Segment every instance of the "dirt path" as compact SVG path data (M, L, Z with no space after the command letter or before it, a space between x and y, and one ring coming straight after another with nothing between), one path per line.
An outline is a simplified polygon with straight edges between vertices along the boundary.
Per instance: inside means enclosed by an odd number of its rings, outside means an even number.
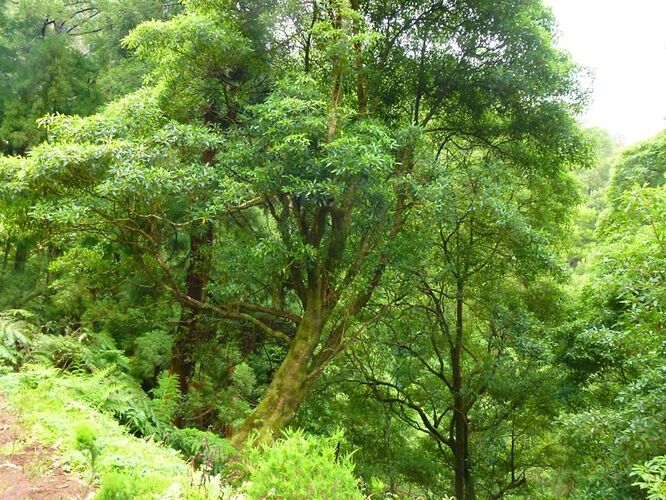
M55 464L56 453L54 448L48 448L30 441L29 437L20 424L16 415L11 412L4 401L3 395L0 393L0 500L54 500L75 499L79 500L93 497L87 485L73 475L67 473Z

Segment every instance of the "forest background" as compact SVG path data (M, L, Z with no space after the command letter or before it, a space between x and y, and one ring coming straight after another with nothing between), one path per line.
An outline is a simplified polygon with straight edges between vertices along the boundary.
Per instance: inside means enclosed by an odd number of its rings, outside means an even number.
M118 421L132 434L178 450L202 470L252 498L444 497L470 498L663 498L666 487L666 340L662 326L666 296L666 132L621 151L603 129L582 129L576 119L587 103L582 69L555 45L556 21L540 1L280 0L162 2L154 0L0 1L0 358L4 364L3 389L19 409L58 413L37 403L68 396ZM170 485L164 478L141 479L132 463L95 465L96 443L110 440L101 427L68 429L70 446L91 460L101 494L162 494Z

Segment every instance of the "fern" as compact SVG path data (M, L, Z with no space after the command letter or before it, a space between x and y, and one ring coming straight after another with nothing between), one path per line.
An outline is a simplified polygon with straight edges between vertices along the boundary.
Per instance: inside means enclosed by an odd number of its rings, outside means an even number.
M0 362L7 365L11 366L14 371L18 371L28 355L31 345L31 338L35 328L27 321L32 317L31 313L21 310L9 310L0 314Z
M152 391L154 397L152 404L155 412L162 421L167 422L173 421L178 408L182 403L183 398L179 386L179 380L177 375L172 375L165 371L158 376L158 385Z

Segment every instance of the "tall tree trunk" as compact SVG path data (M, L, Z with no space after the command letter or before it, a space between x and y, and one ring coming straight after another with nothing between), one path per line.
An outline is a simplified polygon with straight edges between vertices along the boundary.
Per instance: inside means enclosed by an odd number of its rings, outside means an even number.
M310 386L309 381L309 366L316 347L320 340L325 321L320 294L317 292L309 294L306 311L299 325L286 357L274 375L268 388L257 407L233 437L232 444L238 449L242 448L250 433L256 431L260 442L267 442L273 439L290 421L298 408L307 395Z
M193 377L196 364L196 348L211 337L209 332L203 329L199 319L201 311L191 306L184 306L172 347L170 373L178 375L180 391L183 395L187 394ZM212 265L211 249L214 238L214 230L212 222L195 222L190 233L190 252L186 280L186 292L189 297L200 303L205 303L205 288L210 276ZM216 151L212 149L204 149L201 156L204 164L214 164ZM208 108L204 114L204 121L208 124L214 124L220 119L213 108ZM229 113L235 112L229 109Z
M463 320L463 281L457 280L456 300L456 331L455 340L450 351L451 357L453 381L454 411L454 447L455 495L458 500L470 500L475 498L473 483L469 461L468 432L467 406L464 394L463 367L463 343L464 339Z
M202 327L199 320L200 311L191 307L184 306L172 348L170 373L178 375L181 393L187 394L194 372L196 362L195 355L196 347L208 338L208 333ZM186 279L187 295L198 302L205 302L205 287L209 278L211 267L211 257L210 252L213 239L213 225L208 222L197 225L192 231L190 237L190 255Z

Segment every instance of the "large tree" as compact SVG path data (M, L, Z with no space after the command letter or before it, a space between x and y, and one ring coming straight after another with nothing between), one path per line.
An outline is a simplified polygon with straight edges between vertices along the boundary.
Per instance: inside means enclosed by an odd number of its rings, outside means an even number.
M572 180L560 172L549 178L525 166L499 160L489 151L474 149L463 152L449 150L434 173L434 181L422 191L421 216L413 229L412 260L404 262L383 295L395 298L396 305L376 303L388 311L366 334L351 358L359 374L358 382L369 387L372 394L411 427L428 435L442 454L442 460L453 465L456 498L475 498L475 489L483 489L490 498L499 498L510 490L525 485L528 468L540 466L529 426L529 409L539 397L543 411L547 409L547 388L538 380L548 371L549 347L547 340L538 338L544 334L543 322L557 317L557 287L554 281L558 269L556 253L568 207L575 198ZM493 451L476 449L491 443ZM527 440L532 440L530 450L525 449Z
M132 33L126 43L156 67L146 87L87 119L55 116L46 121L51 140L33 151L13 179L18 194L39 197L32 211L36 219L79 235L113 242L182 307L181 320L174 344L172 370L180 376L183 392L187 390L197 358L192 346L211 339L207 324L211 319L239 321L284 346L287 351L258 405L233 438L239 447L254 428L267 440L286 425L330 361L343 349L351 327L368 319L362 315L408 235L405 229L421 203L417 194L445 147L482 146L508 161L527 164L550 179L580 151L581 143L572 115L580 103L573 64L552 46L553 20L538 1L367 2L339 0L240 4L213 0L185 3L186 11L169 21L145 23ZM182 241L188 242L184 263L179 248Z

